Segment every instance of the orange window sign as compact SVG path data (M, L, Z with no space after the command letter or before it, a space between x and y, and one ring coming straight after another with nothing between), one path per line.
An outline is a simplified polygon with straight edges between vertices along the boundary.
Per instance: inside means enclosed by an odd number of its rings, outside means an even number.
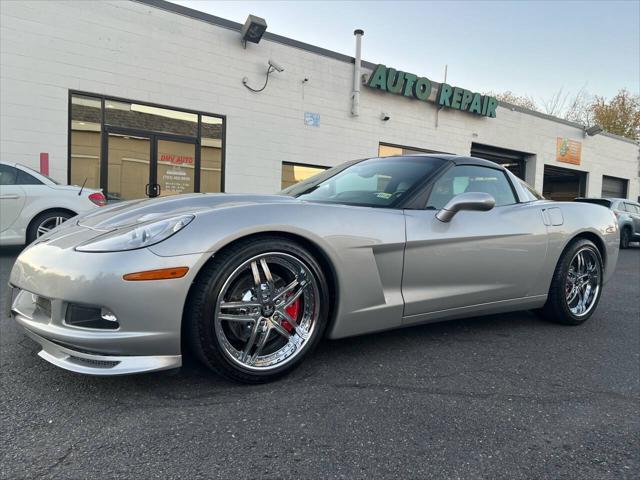
M571 164L580 165L581 161L581 149L582 145L581 142L573 140L567 138L557 137L556 158L557 161Z

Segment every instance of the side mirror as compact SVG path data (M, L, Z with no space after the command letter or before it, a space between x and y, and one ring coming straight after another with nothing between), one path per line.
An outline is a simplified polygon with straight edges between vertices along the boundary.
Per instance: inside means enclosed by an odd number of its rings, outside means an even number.
M490 195L486 193L476 192L466 192L458 195L454 197L436 214L436 218L443 222L449 222L455 215L459 211L465 210L472 211L488 211L495 207L495 199Z

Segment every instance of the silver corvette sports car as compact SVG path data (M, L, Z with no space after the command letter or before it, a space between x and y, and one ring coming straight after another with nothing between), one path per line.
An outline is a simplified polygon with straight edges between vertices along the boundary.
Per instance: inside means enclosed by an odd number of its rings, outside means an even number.
M20 254L10 275L10 314L41 347L40 357L70 371L100 375L128 374L180 367L184 352L192 352L211 369L242 382L259 382L274 379L297 366L323 337L338 338L449 319L533 308L549 320L571 325L583 324L595 311L604 285L614 270L618 255L619 234L615 215L600 205L544 201L535 191L504 168L486 160L448 155L424 155L367 159L343 164L275 195L194 194L121 203L72 219L39 239Z

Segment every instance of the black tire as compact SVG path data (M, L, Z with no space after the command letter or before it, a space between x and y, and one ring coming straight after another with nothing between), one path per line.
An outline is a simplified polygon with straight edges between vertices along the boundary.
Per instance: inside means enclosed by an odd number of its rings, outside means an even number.
M40 227L55 220L57 218L63 218L65 221L74 216L71 212L63 210L49 210L37 215L30 223L27 229L27 244L29 244L36 240L39 236L38 231Z
M547 320L566 325L579 325L585 322L593 313L596 309L600 299L602 291L603 269L603 264L601 255L594 243L586 239L579 239L568 245L562 254L555 269L550 288L548 298L546 303L540 312L542 317ZM570 265L577 253L583 250L585 249L592 253L597 262L598 272L598 282L599 288L594 300L586 314L580 316L573 313L570 309L566 298L567 294L566 289L567 281Z
M323 336L328 320L329 297L327 283L321 267L314 257L303 247L287 239L275 236L266 236L248 239L229 246L214 257L199 274L191 289L185 308L185 333L187 346L203 364L218 374L235 381L252 384L269 382L279 378L296 368L313 350ZM281 366L267 371L251 371L232 361L225 352L215 332L214 324L218 298L226 281L238 267L251 258L269 252L278 252L290 255L303 262L315 279L319 294L319 309L315 328L297 356Z
M623 249L628 249L631 237L631 229L628 227L623 227L623 228L620 233L620 248Z

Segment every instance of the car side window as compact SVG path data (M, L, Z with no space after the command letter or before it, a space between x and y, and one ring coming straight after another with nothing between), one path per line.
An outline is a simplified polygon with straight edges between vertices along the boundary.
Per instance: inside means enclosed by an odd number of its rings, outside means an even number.
M640 208L632 204L626 203L625 204L624 203L626 212L635 213L637 214L640 213Z
M0 164L0 185L16 185L17 169L14 167Z
M544 200L544 197L541 195L532 187L527 183L520 179L518 179L520 183L524 190L525 200L523 200L529 202L531 201Z
M459 165L450 169L434 183L427 204L427 208L440 210L455 196L462 193L473 192L488 193L496 200L496 207L517 203L513 190L504 172L492 168L468 165Z
M16 168L17 172L16 185L40 185L44 183L32 175Z

